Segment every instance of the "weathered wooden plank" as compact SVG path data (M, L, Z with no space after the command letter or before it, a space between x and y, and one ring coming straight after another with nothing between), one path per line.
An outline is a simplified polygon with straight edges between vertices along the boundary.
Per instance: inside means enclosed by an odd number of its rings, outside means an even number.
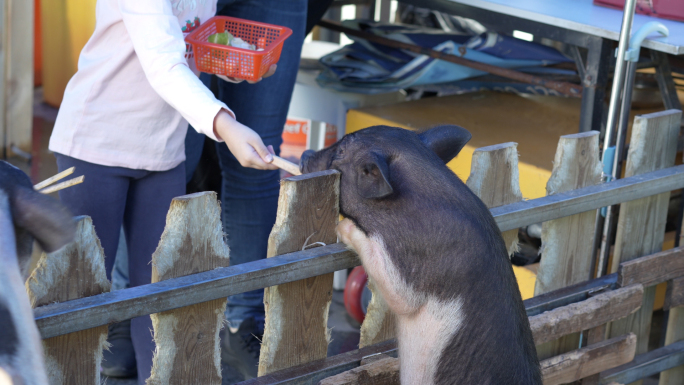
M563 384L576 381L581 379L632 361L635 355L636 343L636 336L631 333L627 335L608 340L541 361L540 363L544 385L551 385ZM318 385L399 385L399 358L385 358L321 380Z
M4 31L2 35L3 44L0 50L4 51L5 58L3 77L4 75L3 94L0 98L4 103L0 104L4 110L4 120L0 122L0 126L4 126L6 130L6 146L15 145L23 151L30 152L32 135L33 81L34 74L33 69L34 2L22 0L5 0L5 6L6 18L2 19L2 27Z
M664 310L672 310L678 307L684 306L684 276L676 278L668 282L667 292L665 297Z
M347 371L359 366L364 359L379 355L397 357L396 340L390 340L379 344L366 347L311 362L294 367L271 373L266 375L245 381L240 385L286 385L309 385L316 384L320 381L331 376Z
M684 275L684 247L678 247L620 263L617 271L618 275L618 285L622 286L626 286L639 283L645 287L649 287Z
M48 338L109 323L116 322L148 314L170 310L274 285L282 284L357 266L361 264L354 252L347 250L344 244L337 243L330 245L287 254L276 257L176 278L160 282L102 294L93 298L89 297L64 303L52 304L34 310L36 322L43 338Z
M680 277L669 282L665 303L666 309L669 309L669 313L665 338L665 344L666 346L679 341L684 341L684 277ZM659 385L680 385L684 383L684 364L660 373Z
M31 305L36 308L55 302L63 302L97 295L109 291L111 286L107 279L104 264L104 253L96 234L90 217L79 217L74 242L51 254L42 254L37 266L27 281L26 285ZM102 350L107 344L106 340L108 331L107 325L96 327L43 340L46 369L50 384L100 384L100 367L102 356Z
M367 309L366 315L360 329L360 336L359 347L361 348L392 339L396 337L396 319L389 309L387 304L380 293L376 290L369 276L368 286L372 293L372 297Z
M642 304L643 288L640 284L596 295L584 301L557 308L530 318L530 325L536 345L538 345L572 333L590 329L627 316L638 310Z
M614 368L601 373L601 385L606 385L615 382L626 384L634 382L661 372L684 364L684 341L680 341L635 357L631 362Z
M519 179L517 143L509 142L501 144L479 148L474 151L471 166L471 172L466 184L489 208L497 207L521 201L523 200L519 185ZM514 229L502 233L510 256L518 249L518 230Z
M553 385L570 383L631 361L635 357L636 343L636 336L631 332L630 334L611 339L554 357L540 362L544 385Z
M259 361L259 376L264 375L268 373L326 357L329 340L329 332L327 328L328 312L332 297L333 273L281 285L266 288L264 298L266 313L266 323ZM328 244L336 243L337 238L335 230L339 217L339 173L333 170L287 178L282 180L276 222L269 238L268 258L302 249L317 242Z
M4 156L9 146L6 138L7 134L6 115L6 104L7 98L4 91L7 87L6 70L8 58L9 28L7 24L8 16L8 4L13 0L0 0L0 21L2 24L2 33L0 36L0 90L4 90L0 94L0 153Z
M542 258L538 270L534 294L538 295L581 282L591 278L593 242L595 232L596 210L586 212L542 223ZM600 184L602 171L599 158L598 143L599 132L594 131L564 136L560 138L555 156L552 175L547 184L547 196L580 188ZM580 334L574 333L536 347L540 360L579 348Z
M593 345L601 342L605 340L605 336L607 329L607 325L603 324L587 331L587 345ZM596 374L585 377L582 381L581 385L598 385L600 381L600 374L596 372Z
M684 164L644 175L638 175L614 181L537 199L519 202L495 208L490 210L496 221L501 231L505 231L544 221L556 219L599 208L671 191L680 188L684 183L684 175L678 174L684 168Z
M660 251L663 243L670 192L660 194L621 204L611 271L616 272L620 263L628 261ZM680 127L681 110L670 110L636 117L632 129L632 133L624 175L628 177L673 166L675 161L677 139ZM609 325L609 338L633 332L637 335L637 354L647 352L652 313L655 297L655 287L645 287L641 310L636 313Z
M317 384L321 385L400 385L399 375L400 365L398 358L388 357L358 367L353 369L322 380Z
M156 346L151 374L146 383L150 385L184 384L195 383L220 385L222 380L221 372L219 331L223 325L226 299L222 298L151 315ZM229 250L223 239L223 231L220 217L221 212L215 192L203 192L174 198L167 214L166 225L158 246L152 257L152 282L158 282L191 274L202 272L229 265Z
M333 244L321 248L311 249L231 267L218 269L160 283L140 286L123 291L107 293L92 299L86 298L59 304L48 305L35 311L37 325L45 338L158 312L168 310L261 288L298 280L360 265L354 253L348 250L341 244ZM492 214L503 231L607 206L614 204L684 187L684 164L670 168L585 188L528 201L524 201L491 209ZM613 284L617 274L610 276Z

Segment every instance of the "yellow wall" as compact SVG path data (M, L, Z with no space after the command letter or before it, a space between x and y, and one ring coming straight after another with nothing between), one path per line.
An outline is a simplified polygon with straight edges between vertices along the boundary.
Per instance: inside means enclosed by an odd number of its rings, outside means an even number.
M66 85L77 69L78 58L82 49L94 31L95 25L95 8L96 0L43 0L41 4L42 28L43 86L44 98L47 103L56 107L60 105Z

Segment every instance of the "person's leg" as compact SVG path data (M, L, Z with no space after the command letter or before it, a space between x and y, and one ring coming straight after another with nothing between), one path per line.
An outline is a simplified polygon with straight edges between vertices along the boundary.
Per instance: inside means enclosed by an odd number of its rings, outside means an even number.
M219 81L219 97L235 112L237 120L256 131L267 146L272 145L278 154L282 141L281 137L298 69L306 22L307 0L251 0L233 2L221 9L219 14L289 27L294 33L285 41L276 73L256 84L243 83L235 84ZM221 165L223 179L221 200L223 213L222 218L231 252L231 264L238 264L266 258L267 240L275 220L279 187L279 171L261 171L242 167L224 144L218 142L217 148ZM253 316L263 321L263 290L232 296L228 301L227 317L232 327L237 327L241 320Z
M72 212L75 216L86 215L91 218L105 255L105 266L107 279L111 280L111 276L118 245L121 226L123 219L129 181L125 174L125 168L101 166L56 153L57 164L59 172L74 166L77 174L85 177L84 183L59 191L60 199Z
M124 230L128 247L130 287L134 287L151 283L151 257L157 247L165 226L166 217L172 199L185 194L185 168L183 162L172 170L161 172L150 172L142 171L132 180L128 193L124 219ZM150 316L144 316L131 319L131 333L136 357L138 372L138 383L143 385L151 372L153 352L155 348L151 332L152 328Z
M276 73L256 84L218 82L219 98L235 112L237 120L256 131L267 146L272 145L277 153L282 142L281 138L298 69L306 24L307 0L250 0L229 2L218 14L283 26L292 29L293 33L284 44ZM223 142L216 144L223 177L221 194L222 220L230 251L231 264L235 265L266 258L268 237L275 221L279 189L279 171L262 171L242 167ZM222 357L225 362L239 370L248 379L256 376L260 342L253 336L263 333L264 316L263 299L263 289L233 296L228 298L226 316L230 326L222 334Z
M128 255L123 227L122 226L120 233L112 274L112 291L124 289L129 287L128 268Z
M118 250L120 241L124 243L120 236L129 181L129 170L117 167L110 167L93 164L56 153L58 170L62 171L73 166L78 174L85 176L85 182L79 185L59 191L61 201L76 215L86 215L91 217L97 235L105 253L105 265L107 278L113 280L113 285L123 286L127 283L117 278L117 274L112 274L115 258L120 265L126 262L126 250ZM130 337L130 321L125 321L109 325L108 334L108 341L111 345L110 349L103 351L102 371L104 375L124 378L133 376L136 372L133 348Z

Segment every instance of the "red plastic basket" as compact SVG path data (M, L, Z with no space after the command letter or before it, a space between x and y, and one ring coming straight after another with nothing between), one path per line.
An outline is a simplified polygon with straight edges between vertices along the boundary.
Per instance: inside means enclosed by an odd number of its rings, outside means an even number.
M224 16L215 16L203 23L186 37L186 42L191 45L197 69L202 72L249 80L257 80L265 74L271 65L277 63L280 57L284 41L292 34L292 30L285 27ZM218 44L209 43L208 39L210 35L227 31L232 35L263 49L263 51L256 51Z

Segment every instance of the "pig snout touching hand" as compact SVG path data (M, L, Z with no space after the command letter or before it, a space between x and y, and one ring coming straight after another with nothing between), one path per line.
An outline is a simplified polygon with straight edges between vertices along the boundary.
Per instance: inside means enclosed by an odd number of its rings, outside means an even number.
M357 253L368 275L396 318L402 384L542 384L539 365L526 313L501 234L488 209L446 165L472 137L467 130L456 126L435 127L420 134L394 127L375 126L347 135L331 147L317 152L308 151L301 157L300 168L305 173L331 169L340 171L340 212L346 218L336 227L340 240Z
M0 161L0 377L15 384L47 384L40 339L24 284L31 255L34 239L48 252L56 251L73 240L76 227L72 215L63 205L53 198L35 191L28 176L19 169L4 161Z

